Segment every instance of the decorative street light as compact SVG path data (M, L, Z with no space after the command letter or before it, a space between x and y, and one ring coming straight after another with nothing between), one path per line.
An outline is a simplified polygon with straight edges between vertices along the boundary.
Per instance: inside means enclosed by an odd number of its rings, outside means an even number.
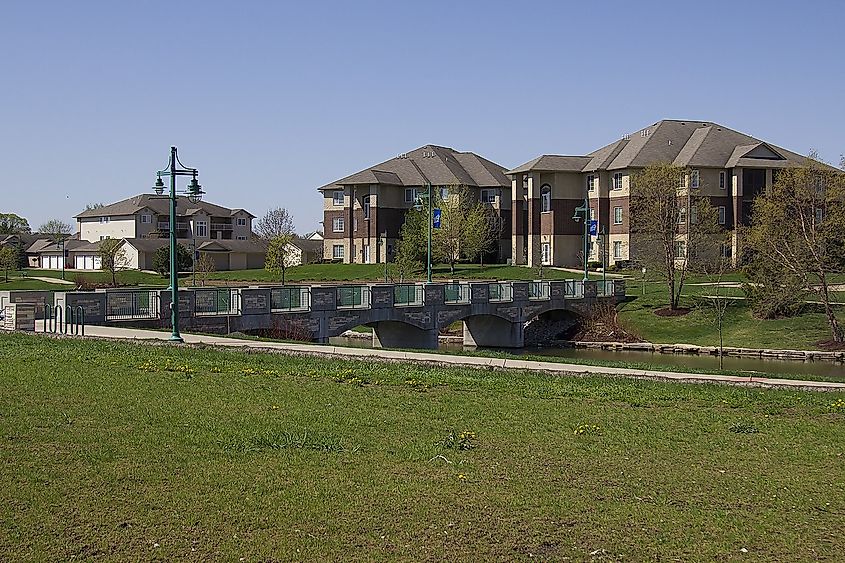
M170 201L169 212L170 288L171 292L171 320L172 332L170 342L183 342L179 329L178 275L178 266L176 236L176 211L177 201L176 180L177 176L191 176L192 180L182 195L187 195L190 201L195 203L200 201L204 192L197 180L198 169L187 167L179 161L176 147L172 145L169 162L165 169L157 171L157 178L153 189L158 196L163 196L165 187L161 176L170 176L170 188L169 195L165 197Z
M418 194L415 200L414 207L417 211L421 211L424 205L423 199L427 201L427 273L427 282L432 283L432 224L433 220L432 213L431 182L426 182L426 192L423 194Z
M583 214L584 220L584 247L583 252L584 274L583 281L588 281L588 253L589 243L590 223L589 214L590 210L589 205L589 200L585 197L583 205L576 208L573 219L577 224L580 220L579 214Z

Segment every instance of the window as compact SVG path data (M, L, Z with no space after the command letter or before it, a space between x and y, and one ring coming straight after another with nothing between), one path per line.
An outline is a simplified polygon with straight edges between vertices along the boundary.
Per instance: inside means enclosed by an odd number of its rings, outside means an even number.
M732 248L731 246L726 244L722 244L721 246L720 244L720 256L723 258L728 258L732 257Z
M353 218L353 232L357 232L358 230L358 220L357 218Z
M541 255L542 253L541 260L543 265L547 265L551 263L551 250L549 242L543 242L541 245Z
M594 191L595 189L595 176L593 175L588 175L586 180L587 184L587 187L588 191Z
M196 221L196 237L208 237L208 225L207 221Z
M682 206L679 210L678 215L678 221L677 219L678 224L685 224L686 222L686 208Z
M541 212L547 212L551 211L551 188L547 183L541 187Z
M481 190L480 198L481 202L486 203L495 203L497 194L496 195L496 190L490 189Z
M622 243L621 241L613 241L613 255L615 259L618 259L623 258L623 254Z
M333 194L333 205L338 206L343 206L344 204L344 191L334 191Z
M595 214L596 216L595 209L596 208L591 207L590 210L590 220L595 220Z
M690 210L690 223L692 224L696 224L697 222L697 208L695 207L691 207Z
M685 188L686 186L686 175L682 173L679 177L679 182L678 187L681 188Z
M623 189L622 188L622 182L623 174L621 173L614 173L613 178L613 180L612 189L617 190Z
M441 200L445 200L448 198L449 194L449 188L445 186L441 186L440 189L440 198Z
M334 217L332 221L332 228L333 232L343 232L345 229L345 222L344 217Z
M676 258L686 258L686 241L680 241L675 241L675 254Z
M692 170L690 175L691 179L691 188L696 189L700 187L700 175L699 170Z
M815 221L816 223L820 223L823 221L824 217L824 212L823 208L815 208Z
M100 223L109 223L110 221L110 217L106 216L104 217L100 217Z
M719 189L724 190L726 189L726 175L725 171L720 171L719 174Z
M151 222L151 215L147 214L142 214L141 217L141 223L144 224L150 224Z
M237 226L246 226L246 218L237 218Z
M238 235L236 238L236 240L247 240L247 237L242 235Z
M337 244L332 246L332 253L333 259L343 259L344 257L344 246L342 245Z
M726 207L724 206L720 206L717 208L718 212L718 224L723 225L727 224L726 223Z
M614 224L617 225L621 225L623 221L623 208L621 207L614 207Z
M362 200L363 217L366 221L370 219L370 196L365 196Z

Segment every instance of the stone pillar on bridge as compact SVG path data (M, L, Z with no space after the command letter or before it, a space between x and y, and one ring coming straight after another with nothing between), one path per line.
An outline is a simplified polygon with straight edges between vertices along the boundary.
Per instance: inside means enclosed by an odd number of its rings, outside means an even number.
M584 299L596 299L598 295L598 285L597 281L591 280L584 282Z
M328 321L327 317L336 311L337 297L336 287L332 286L312 286L310 289L310 301L312 314L317 313L319 321L319 329L316 331L315 340L320 343L328 343L329 339L328 332Z

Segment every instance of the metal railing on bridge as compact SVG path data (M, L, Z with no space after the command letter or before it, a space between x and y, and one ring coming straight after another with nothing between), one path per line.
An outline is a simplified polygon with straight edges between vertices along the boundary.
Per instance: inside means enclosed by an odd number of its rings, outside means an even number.
M615 280L603 280L597 282L597 295L600 297L607 297L615 295Z
M422 306L424 303L424 293L423 286L418 284L400 284L394 286L394 306Z
M310 310L310 288L306 286L297 286L293 287L279 287L271 288L270 292L271 312L277 312L306 311Z
M567 298L583 298L584 294L584 282L579 280L564 280L564 296Z
M194 312L196 316L239 315L241 311L240 306L240 290L236 288L194 288L195 308Z
M531 281L529 284L529 300L550 300L550 283L547 281Z
M106 312L105 317L106 321L115 320L130 320L157 319L160 315L159 290L134 290L130 291L106 291Z
M367 286L343 286L336 288L336 305L337 309L369 309L371 301L371 289Z
M466 304L471 302L471 290L469 284L463 283L446 283L444 289L444 302L447 304Z
M511 302L513 299L513 289L512 282L497 282L488 284L488 302Z

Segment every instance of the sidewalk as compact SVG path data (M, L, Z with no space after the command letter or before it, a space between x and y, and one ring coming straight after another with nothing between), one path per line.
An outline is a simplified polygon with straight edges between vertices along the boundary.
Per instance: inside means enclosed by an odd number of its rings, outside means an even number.
M351 358L370 358L388 361L411 361L481 368L499 368L548 372L563 375L601 375L682 382L731 384L775 388L832 391L845 391L845 383L703 374L634 369L524 360L517 358L491 358L422 352L356 348L304 343L272 342L183 333L182 338L188 343L289 353L312 354ZM86 336L121 339L169 340L170 332L117 327L91 326L85 328Z

